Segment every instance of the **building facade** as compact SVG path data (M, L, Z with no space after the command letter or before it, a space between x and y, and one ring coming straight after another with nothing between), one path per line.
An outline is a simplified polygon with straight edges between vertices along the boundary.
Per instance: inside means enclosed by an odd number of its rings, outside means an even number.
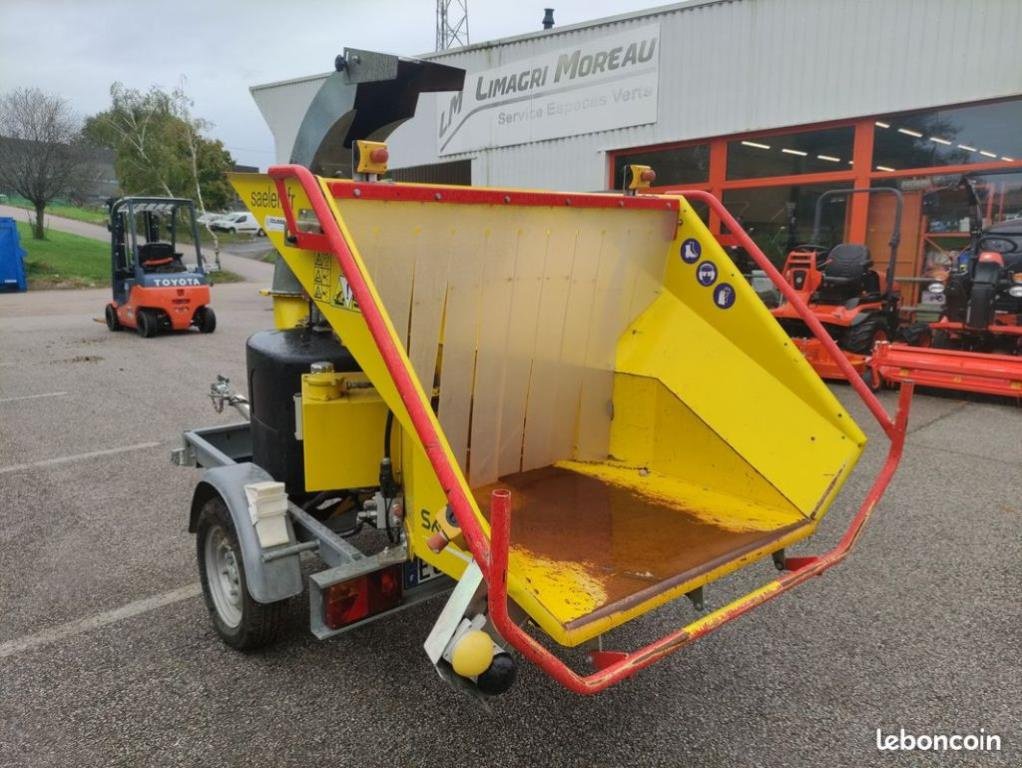
M706 189L721 197L768 254L779 262L790 246L809 238L816 199L824 189L894 186L905 196L898 275L938 274L966 241L964 204L946 192L967 174L981 193L985 217L990 223L1022 215L1022 5L1014 0L698 0L423 56L467 71L461 94L423 94L415 117L396 130L390 140L392 165L398 178L479 185L601 190L618 187L625 163L645 163L657 170L657 190ZM864 242L882 254L893 227L893 201L879 196L858 195L826 205L823 235L830 241ZM251 90L277 140L278 161L286 161L302 116L324 75L256 87ZM729 235L710 219L714 231L726 244Z

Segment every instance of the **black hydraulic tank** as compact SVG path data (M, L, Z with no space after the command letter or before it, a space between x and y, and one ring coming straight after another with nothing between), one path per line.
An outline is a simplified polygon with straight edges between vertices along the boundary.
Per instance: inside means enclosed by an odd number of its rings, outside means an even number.
M331 332L299 328L295 329L259 331L249 338L246 347L249 398L251 403L251 428L254 462L265 470L276 480L285 483L287 491L292 497L305 496L303 446L295 437L296 422L294 396L301 392L301 375L309 372L312 364L318 362L331 362L337 372L355 372L361 370L354 358Z

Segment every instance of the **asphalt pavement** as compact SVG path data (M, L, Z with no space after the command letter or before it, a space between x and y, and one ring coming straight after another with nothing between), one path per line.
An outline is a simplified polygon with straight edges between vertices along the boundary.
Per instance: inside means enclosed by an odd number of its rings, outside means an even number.
M263 278L213 287L218 331L142 339L132 333L109 333L101 321L106 290L0 294L0 766L616 766L969 766L1022 764L1022 539L1020 494L1022 409L1009 405L918 395L902 466L853 554L839 566L598 697L577 698L524 662L514 689L485 710L438 679L420 647L441 606L434 602L321 643L304 626L305 605L296 600L291 636L266 651L246 656L226 648L215 635L196 587L194 540L186 529L190 495L199 473L168 464L184 429L235 420L213 412L205 395L217 372L244 386L244 340L251 332L272 326L270 302L256 291L269 280L269 267L253 261ZM846 386L835 390L873 439L865 456L815 537L795 554L808 554L833 545L885 457L881 434ZM927 754L876 750L876 728L895 734L900 727L914 733L992 733L1002 736L1002 752ZM610 634L605 647L635 648L696 616L684 600ZM775 575L764 561L707 590L713 607Z

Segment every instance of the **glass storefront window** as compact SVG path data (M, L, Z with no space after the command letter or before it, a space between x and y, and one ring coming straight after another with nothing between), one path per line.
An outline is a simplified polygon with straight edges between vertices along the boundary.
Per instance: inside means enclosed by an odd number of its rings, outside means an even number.
M829 129L749 138L728 142L727 180L793 175L805 173L839 172L852 170L851 162L854 139L854 128L849 126Z
M930 233L969 233L967 220L972 212L968 196L961 185L962 179L968 179L975 191L984 228L1006 221L1022 218L1022 170L957 174L941 174L926 176L879 178L874 180L873 186L892 186L901 190L907 201L919 196L919 214L925 218L924 231Z
M812 233L816 202L821 194L828 189L850 188L851 184L824 184L820 185L793 185L724 191L723 203L776 266L782 266L787 255L796 245L808 243ZM819 244L828 246L843 242L848 197L837 197L824 203Z
M944 296L926 291L928 282L943 280L968 254L971 241L970 219L976 212L962 183L963 175L957 173L924 176L875 178L873 186L894 186L902 192L905 203L905 214L902 222L898 272L904 303L918 302L923 311L939 312ZM976 193L981 221L984 228L1009 220L1022 218L1022 171L999 171L966 174ZM867 240L876 250L889 235L890 216L871 206L868 225Z
M1007 171L996 173L987 173L980 175L969 174L980 200L985 226L1010 220L1022 218L1022 171Z
M615 157L613 187L621 188L625 166L631 164L651 165L656 174L655 186L703 183L709 179L709 148L708 143L680 148L619 154Z
M881 118L875 121L873 170L882 172L927 167L1022 160L1022 98L1011 101Z

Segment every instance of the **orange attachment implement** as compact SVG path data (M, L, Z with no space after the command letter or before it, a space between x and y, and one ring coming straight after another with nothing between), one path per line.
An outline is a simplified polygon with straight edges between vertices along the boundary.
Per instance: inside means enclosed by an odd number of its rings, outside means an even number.
M1022 356L982 353L880 342L876 345L870 363L875 381L890 383L912 381L918 386L931 387L1009 397L1022 398Z
M792 342L801 352L820 377L826 380L847 380L847 376L823 345L817 338L799 338L793 337ZM841 351L856 372L863 376L867 370L869 357L843 350Z

